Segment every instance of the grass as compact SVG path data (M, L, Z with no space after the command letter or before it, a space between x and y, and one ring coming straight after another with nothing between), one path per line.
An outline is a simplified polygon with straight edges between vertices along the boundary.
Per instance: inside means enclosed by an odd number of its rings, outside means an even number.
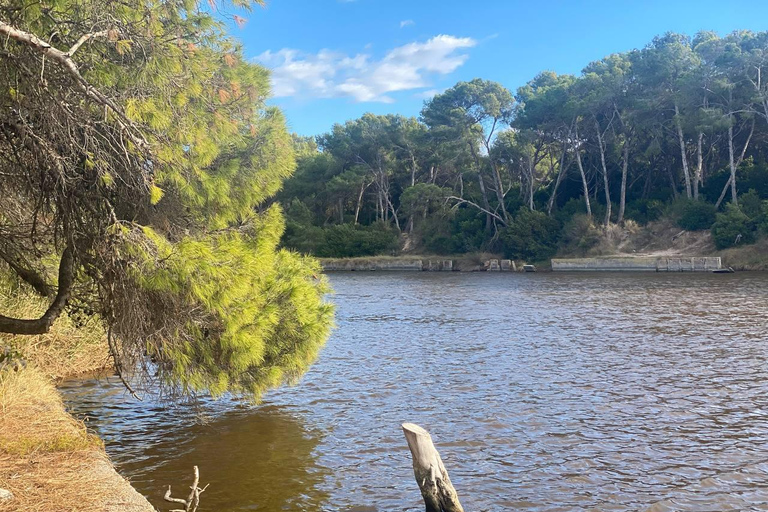
M110 365L104 329L97 318L93 318L85 325L79 327L65 314L56 321L48 334L33 336L17 336L0 333L0 347L9 346L22 354L27 364L36 368L55 380L80 375L100 372L109 369ZM0 278L0 312L20 318L31 318L40 317L47 307L47 300L38 296L24 286L14 283L7 279Z
M83 423L76 420L66 412L60 396L48 376L33 367L17 371L7 370L0 372L0 488L12 491L13 499L7 502L0 502L0 512L22 511L33 512L69 511L74 512L119 511L146 512L152 509L112 468L103 450L102 441L88 431Z
M104 330L97 318L79 327L65 314L56 321L48 334L36 336L16 336L0 333L0 350L7 346L20 354L26 365L15 364L0 370L0 487L10 491L15 498L0 503L0 512L22 511L33 512L69 511L74 512L146 512L153 509L113 469L104 451L102 441L86 429L85 425L68 414L53 382L59 379L107 370L110 366ZM5 278L0 268L0 313L21 318L33 318L42 314L47 306L47 301L26 288Z
M759 270L763 271L768 270L768 238L763 238L754 244L731 248L719 252L718 255L722 257L722 264L726 267L731 267L737 270Z
M45 453L82 450L101 446L99 439L87 432L83 424L66 413L60 396L47 377L37 369L27 368L17 371L7 370L0 372L0 451L13 456L24 456L34 453Z

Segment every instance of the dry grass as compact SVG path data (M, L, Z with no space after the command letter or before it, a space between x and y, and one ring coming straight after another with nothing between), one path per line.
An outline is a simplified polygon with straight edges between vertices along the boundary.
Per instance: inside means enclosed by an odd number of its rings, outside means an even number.
M732 248L721 251L717 255L722 257L723 266L729 266L737 270L758 270L763 271L768 270L768 238L763 238L755 244Z
M10 346L22 354L28 366L18 371L0 369L0 487L13 492L14 498L7 502L0 502L0 512L22 511L31 512L75 511L82 512L153 511L152 507L114 471L104 451L100 440L66 412L61 398L52 380L105 370L110 366L104 332L98 320L92 320L88 325L79 327L66 315L57 321L49 333L41 336L14 336L0 333L0 347ZM46 301L0 275L0 312L23 318L39 316L47 307Z
M76 512L117 511L152 511L151 507L113 470L103 450L101 441L87 431L83 424L66 413L60 397L48 378L38 370L29 368L17 372L9 371L0 372L0 487L11 491L14 497L10 502L0 503L0 512L20 511L35 512L69 511Z
M3 371L0 376L0 451L13 456L24 456L33 453L46 453L66 451L76 451L101 446L100 441L95 436L88 434L84 426L66 413L60 396L48 379L38 370L29 368L19 371Z
M54 323L50 332L44 335L34 336L16 336L0 333L0 346L9 345L22 353L28 364L39 369L52 378L57 379L102 371L110 367L104 330L97 318L92 319L84 326L78 328L68 316L64 315ZM47 302L24 287L0 278L0 312L22 318L33 318L41 315L47 307Z

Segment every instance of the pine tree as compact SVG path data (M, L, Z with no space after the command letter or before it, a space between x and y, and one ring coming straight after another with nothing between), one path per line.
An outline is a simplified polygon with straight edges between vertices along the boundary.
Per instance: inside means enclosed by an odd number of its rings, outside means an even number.
M46 332L62 311L97 315L105 324L117 370L136 369L139 383L153 377L175 391L243 392L256 397L264 390L300 375L312 363L332 324L332 307L322 299L329 289L316 262L277 247L284 228L281 210L269 201L295 169L292 141L279 110L264 105L269 92L268 71L245 60L237 43L226 35L223 24L193 0L92 0L51 0L30 4L14 0L0 2L0 220L0 260L43 295L50 297L51 305L43 317L29 321L0 315L0 333L33 334ZM249 7L252 2L240 0L238 6Z

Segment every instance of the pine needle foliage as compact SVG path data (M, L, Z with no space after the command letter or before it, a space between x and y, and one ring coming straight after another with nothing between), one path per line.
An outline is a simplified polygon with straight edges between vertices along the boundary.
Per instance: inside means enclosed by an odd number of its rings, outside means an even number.
M0 0L0 189L0 259L39 292L51 298L50 317L32 320L0 316L0 330L22 334L47 330L63 309L95 316L105 322L116 367L127 375L135 368L134 385L158 382L167 390L178 394L240 392L256 398L265 390L300 376L316 357L332 326L332 308L323 298L330 290L315 261L277 247L284 229L282 213L270 200L295 168L292 140L280 111L264 105L269 93L268 70L246 61L238 44L225 33L221 19L227 16L218 3L201 5L192 0L48 0L31 4L15 0ZM237 7L249 7L255 3L239 1Z

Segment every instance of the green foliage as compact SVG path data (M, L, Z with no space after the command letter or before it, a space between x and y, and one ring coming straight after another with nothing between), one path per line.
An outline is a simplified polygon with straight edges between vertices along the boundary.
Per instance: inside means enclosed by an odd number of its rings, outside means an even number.
M325 230L325 243L317 251L317 256L330 257L345 257L368 256L383 254L390 254L397 250L397 233L382 224L378 224L371 226L355 226L348 224L343 224L330 227Z
M345 224L321 227L297 221L294 216L287 221L287 227L283 240L283 246L307 254L311 254L318 257L352 257L391 254L398 250L398 233L381 223L368 226Z
M573 250L584 253L598 245L601 239L601 235L600 231L595 225L592 219L584 214L576 214L563 226L561 243L568 250Z
M332 307L323 300L329 289L315 261L278 247L284 224L280 207L268 204L295 169L295 152L305 161L318 151L313 141L290 136L281 111L266 104L270 88L268 71L245 58L241 45L226 35L224 22L194 1L128 0L122 2L61 0L27 7L0 4L0 18L50 43L63 52L82 42L66 67L25 41L6 37L0 67L0 126L26 126L23 145L17 135L0 137L0 154L16 158L0 158L0 252L11 254L52 281L49 260L72 254L72 273L78 277L67 307L89 309L107 324L111 351L118 370L138 371L138 382L149 383L155 378L174 392L241 392L257 399L264 390L292 380L306 370L327 337L332 324ZM293 217L308 221L306 205L291 205ZM249 0L234 0L234 4L245 8L255 3ZM97 31L107 36L79 39Z
M530 261L542 261L555 254L560 233L560 227L557 221L549 217L544 213L521 208L514 216L511 223L499 233L504 255L509 258Z
M739 206L743 213L748 217L752 219L758 219L762 214L762 201L758 192L754 189L750 189L746 194L742 194L739 198Z
M712 204L701 201L685 201L681 208L677 223L683 229L693 231L710 229L716 220L716 209Z
M479 251L485 242L484 217L475 210L468 208L459 208L450 215L428 218L421 227L420 231L424 247L431 253L448 255Z
M738 245L745 245L756 242L756 227L755 222L742 212L742 210L736 205L729 203L724 213L717 214L716 220L711 229L713 239L717 248L722 249Z

